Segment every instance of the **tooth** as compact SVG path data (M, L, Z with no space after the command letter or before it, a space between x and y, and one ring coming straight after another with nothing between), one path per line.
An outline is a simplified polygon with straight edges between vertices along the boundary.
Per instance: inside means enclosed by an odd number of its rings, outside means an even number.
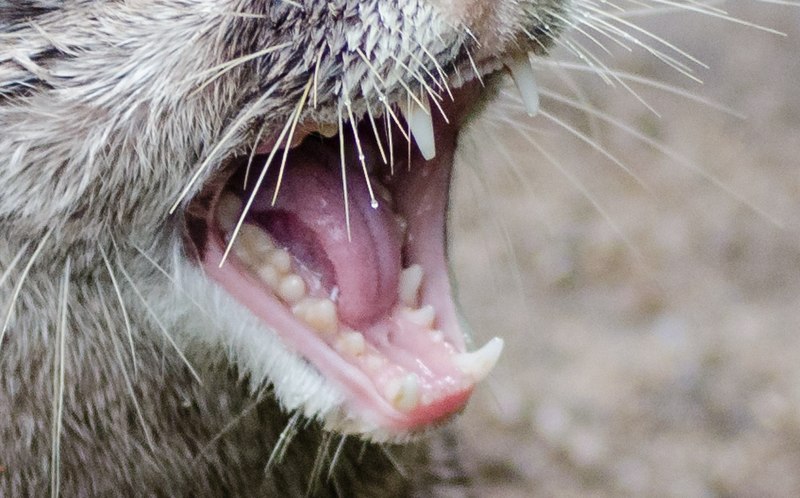
M455 364L463 373L471 378L474 382L478 382L486 378L497 362L504 346L504 341L496 336L480 349L469 353L463 353L455 355L453 359Z
M242 202L237 196L229 192L225 192L220 198L217 206L216 215L219 226L225 233L229 233L233 231L238 221L242 208Z
M409 411L415 408L419 405L421 395L419 381L419 377L414 373L409 373L401 379L397 379L388 386L387 391L387 396L394 406L401 411Z
M260 279L268 285L271 289L275 289L279 286L281 279L280 275L274 267L269 264L263 264L258 268L257 273Z
M401 302L409 307L417 307L419 290L422 282L423 274L423 268L419 265L415 264L403 270L400 275L398 287L398 294Z
M316 331L326 335L331 335L337 331L338 321L335 304L330 300L323 298L305 298L296 304L293 309L294 314Z
M268 234L255 225L249 224L244 224L237 235L235 242L235 254L245 262L251 265L255 265L259 264L261 260L266 258L271 250L274 248L274 244Z
M273 251L269 256L269 262L276 270L282 274L288 274L291 270L291 256L287 250L278 248Z
M364 337L359 331L345 331L337 340L336 345L337 349L352 356L359 356L365 353L366 345Z
M424 328L431 329L433 326L435 318L435 309L430 305L425 305L417 309L409 309L405 310L405 315L409 321Z
M532 66L528 54L511 62L508 66L526 109L529 116L534 116L538 114L540 102L538 88Z
M339 131L337 124L327 123L320 123L318 126L318 130L319 134L327 138L331 138L337 135Z
M409 104L405 110L404 116L409 126L412 135L417 145L425 160L431 161L436 155L436 149L432 115L428 105L427 109L422 107L412 98Z
M277 294L285 301L291 304L296 303L306 295L306 286L304 280L299 276L295 274L290 274L283 277L278 285Z

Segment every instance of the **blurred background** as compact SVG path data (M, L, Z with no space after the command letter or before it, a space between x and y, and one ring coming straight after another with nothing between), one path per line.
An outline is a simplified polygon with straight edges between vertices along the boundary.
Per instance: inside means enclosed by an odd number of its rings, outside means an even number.
M476 477L482 496L800 496L800 7L751 1L715 3L706 8L782 32L783 36L695 12L675 12L627 19L671 42L707 65L707 69L659 46L691 69L700 84L640 48L629 51L604 39L610 55L576 32L573 38L619 75L604 79L578 67L586 64L562 47L553 56L564 64L537 63L544 113L532 119L519 112L511 91L476 124L462 146L464 161L460 161L454 197L451 251L461 304L479 344L497 334L508 342L500 365L458 423L468 473Z

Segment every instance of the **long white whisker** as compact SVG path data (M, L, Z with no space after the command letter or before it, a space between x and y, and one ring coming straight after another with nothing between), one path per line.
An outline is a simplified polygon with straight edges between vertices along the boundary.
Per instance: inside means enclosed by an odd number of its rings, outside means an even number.
M53 368L54 372L52 428L51 464L51 497L56 498L60 495L61 472L61 448L60 444L63 427L64 394L65 386L65 367L66 357L65 353L67 320L71 262L69 255L65 263L64 274L62 278L60 293L61 297L59 304L59 321L57 326L56 345L56 350L54 354Z
M134 344L131 323L125 304L118 281L115 275L109 260L107 254L102 246L98 246L105 265L114 289L116 297L118 301L123 318L124 323L131 355L134 373L134 378L138 377L138 364Z
M42 238L31 256L23 270L19 280L13 291L6 311L6 315L3 324L2 329L0 329L0 348L1 348L13 314L14 308L21 292L22 288L33 265L43 249L47 241L55 228L50 228Z

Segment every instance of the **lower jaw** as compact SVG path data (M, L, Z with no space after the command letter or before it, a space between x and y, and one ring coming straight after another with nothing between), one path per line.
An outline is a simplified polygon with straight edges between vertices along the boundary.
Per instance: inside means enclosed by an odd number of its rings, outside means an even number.
M244 260L233 251L226 257L227 235L219 227L216 209L225 188L216 191L206 212L206 231L202 241L195 241L205 273L260 319L267 329L276 332L288 347L297 352L344 394L347 418L362 421L356 426L379 428L397 434L416 431L445 420L462 409L471 395L477 378L474 372L462 368L465 346L452 298L446 262L445 228L449 186L459 127L466 117L465 107L442 103L449 122L434 110L434 130L437 156L426 162L413 144L406 160L395 163L396 175L392 180L392 191L398 193L411 192L415 195L395 195L396 211L409 219L406 241L402 248L404 265L417 265L425 270L424 284L420 286L417 305L434 309L436 313L435 329L408 323L402 316L405 304L398 298L387 315L371 321L361 333L368 351L377 351L385 366L370 370L364 357L346 357L338 346L344 324L339 322L333 337L321 335L319 331L298 321L295 305L277 298ZM420 398L411 403L398 402L387 390L396 389L390 385L414 374ZM412 366L408 361L396 363L397 357L406 357L408 352L395 344L387 345L391 341L402 344L417 341L411 348L421 355ZM458 91L457 102L475 101L482 91L477 85L469 85ZM429 332L439 333L442 338L433 340L424 335ZM403 372L393 379L389 372ZM291 176L291 164L285 173ZM301 266L303 261L293 261Z

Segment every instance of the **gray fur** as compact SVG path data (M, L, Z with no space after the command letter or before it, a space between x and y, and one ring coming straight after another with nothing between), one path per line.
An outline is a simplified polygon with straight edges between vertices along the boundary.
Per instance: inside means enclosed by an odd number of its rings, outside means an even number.
M310 488L319 494L404 493L436 477L436 472L399 473L386 455L411 453L419 464L418 447L383 449L349 437L337 452L341 437L321 429L353 428L337 391L200 273L183 243L183 209L198 190L223 167L225 158L248 149L260 124L278 131L294 108L321 52L318 109L306 111L304 118L332 121L346 98L359 114L382 95L394 101L404 95L403 83L414 84L413 74L396 69L395 57L414 67L422 60L429 71L457 66L468 73L467 54L493 64L509 50L537 47L520 30L535 32L547 9L562 11L564 5L515 0L304 0L302 9L284 1L210 0L60 0L0 1L0 320L7 320L0 351L0 496L27 496L59 491L66 496L303 494ZM266 465L292 414L302 414L286 434L297 433L278 464ZM221 63L282 43L284 47L218 74ZM243 337L261 333L268 347L253 351ZM53 409L59 405L58 365L64 365L63 415ZM379 84L355 49L365 52L383 79ZM367 439L386 439L385 435L356 424ZM185 188L186 192L175 215L168 212ZM62 299L66 302L65 326L60 328ZM60 292L67 267L68 295ZM59 332L64 334L63 357L59 352ZM434 59L418 56L422 46ZM52 429L59 418L60 436ZM335 453L334 472L327 477Z

